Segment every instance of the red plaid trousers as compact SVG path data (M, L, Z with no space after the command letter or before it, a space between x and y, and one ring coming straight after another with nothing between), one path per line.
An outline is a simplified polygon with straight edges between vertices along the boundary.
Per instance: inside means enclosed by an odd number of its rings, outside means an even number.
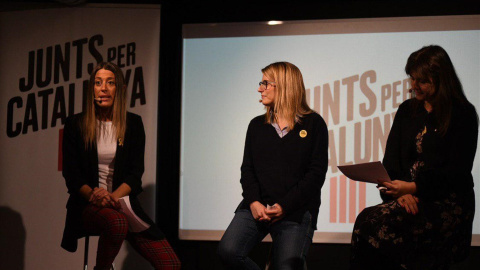
M111 208L103 208L92 205L88 205L83 212L83 224L88 233L100 236L98 244L96 262L96 268L101 269L108 269L112 264L119 251L122 244L125 239L132 245L135 250L151 263L156 270L163 270L180 269L180 261L166 239L160 240L152 240L138 233L132 233L128 232L128 221L123 213Z

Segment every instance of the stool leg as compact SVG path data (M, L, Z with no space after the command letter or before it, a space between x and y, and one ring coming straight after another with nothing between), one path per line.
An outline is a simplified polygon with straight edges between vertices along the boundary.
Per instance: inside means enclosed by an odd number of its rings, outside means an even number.
M89 243L89 236L86 236L85 239L84 257L84 270L88 270L88 259Z
M265 270L271 270L273 267L272 266L273 248L273 242L270 247L269 252L267 259L266 266L265 265Z

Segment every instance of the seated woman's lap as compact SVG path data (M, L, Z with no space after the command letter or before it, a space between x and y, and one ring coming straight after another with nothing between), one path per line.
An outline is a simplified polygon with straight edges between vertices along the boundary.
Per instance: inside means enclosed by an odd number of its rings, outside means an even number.
M223 263L233 269L260 269L251 259L247 257L249 253L268 233L267 227L263 224L256 221L249 210L243 209L239 209L225 232L218 246L218 254Z
M311 214L307 212L302 223L281 220L271 225L256 221L249 210L243 209L239 209L228 227L219 244L218 253L221 259L224 263L234 269L260 269L252 260L247 257L254 246L261 242L266 235L270 232L273 242L273 263L275 269L302 269L305 257L312 240L313 230L311 223Z
M152 240L140 233L128 233L128 222L124 214L117 210L110 208L102 208L92 205L88 205L83 212L83 224L88 233L96 235L100 235L99 244L97 252L97 266L107 266L112 264L124 240L128 240L135 250L136 250L157 269L180 269L180 261L166 239L158 240Z
M418 204L419 213L415 215L409 214L399 205L395 201L366 208L358 216L353 230L352 241L354 250L360 247L359 241L366 241L380 252L386 255L393 261L402 262L414 269L439 269L436 265L447 265L458 257L464 257L464 252L469 244L469 232L471 232L471 223L473 218L471 202L475 200L468 196L458 196L453 193L448 197L439 201L422 201Z
M125 215L121 212L117 210L110 208L106 208L98 207L94 205L88 205L84 210L82 214L83 224L85 230L89 233L95 235L108 235L110 239L122 242L125 238L128 231L128 222Z
M361 237L368 241L374 248L389 249L414 249L411 245L415 245L420 236L431 233L432 228L428 221L427 217L421 213L414 215L407 213L404 208L394 201L389 203L379 205L366 208L359 214L355 222L353 234L354 238L351 240L356 241L355 237Z
M114 209L98 207L90 204L83 209L82 217L84 229L90 234L96 235L100 236L98 243L96 262L96 266L101 269L108 268L113 262L119 251L128 232L128 223L124 214Z

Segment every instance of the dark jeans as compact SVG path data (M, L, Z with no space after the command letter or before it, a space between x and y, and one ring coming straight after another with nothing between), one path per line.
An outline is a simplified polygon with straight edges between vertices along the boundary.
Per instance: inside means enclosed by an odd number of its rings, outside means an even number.
M218 253L225 266L229 269L249 269L260 270L259 266L254 263L248 256L253 247L263 240L263 239L269 232L273 241L272 262L274 270L299 269L304 269L306 256L309 248L312 242L313 232L312 219L311 214L307 211L304 216L301 224L291 221L281 220L272 224L263 223L254 219L250 211L245 209L239 209L236 213L233 219L222 238L219 244Z

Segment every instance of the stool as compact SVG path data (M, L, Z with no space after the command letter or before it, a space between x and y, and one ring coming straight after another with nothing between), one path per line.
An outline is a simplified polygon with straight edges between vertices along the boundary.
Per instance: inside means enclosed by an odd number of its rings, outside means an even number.
M271 267L272 259L272 255L273 243L270 247L269 252L267 259L266 266L265 265L265 270L270 270L274 267Z
M85 238L84 256L84 266L83 270L88 270L88 262L89 244L89 239L90 235L86 235ZM115 270L114 266L112 263L112 269L110 270Z
M85 235L85 239L84 256L84 270L88 270L88 260L89 244L89 235L87 235L86 237Z

